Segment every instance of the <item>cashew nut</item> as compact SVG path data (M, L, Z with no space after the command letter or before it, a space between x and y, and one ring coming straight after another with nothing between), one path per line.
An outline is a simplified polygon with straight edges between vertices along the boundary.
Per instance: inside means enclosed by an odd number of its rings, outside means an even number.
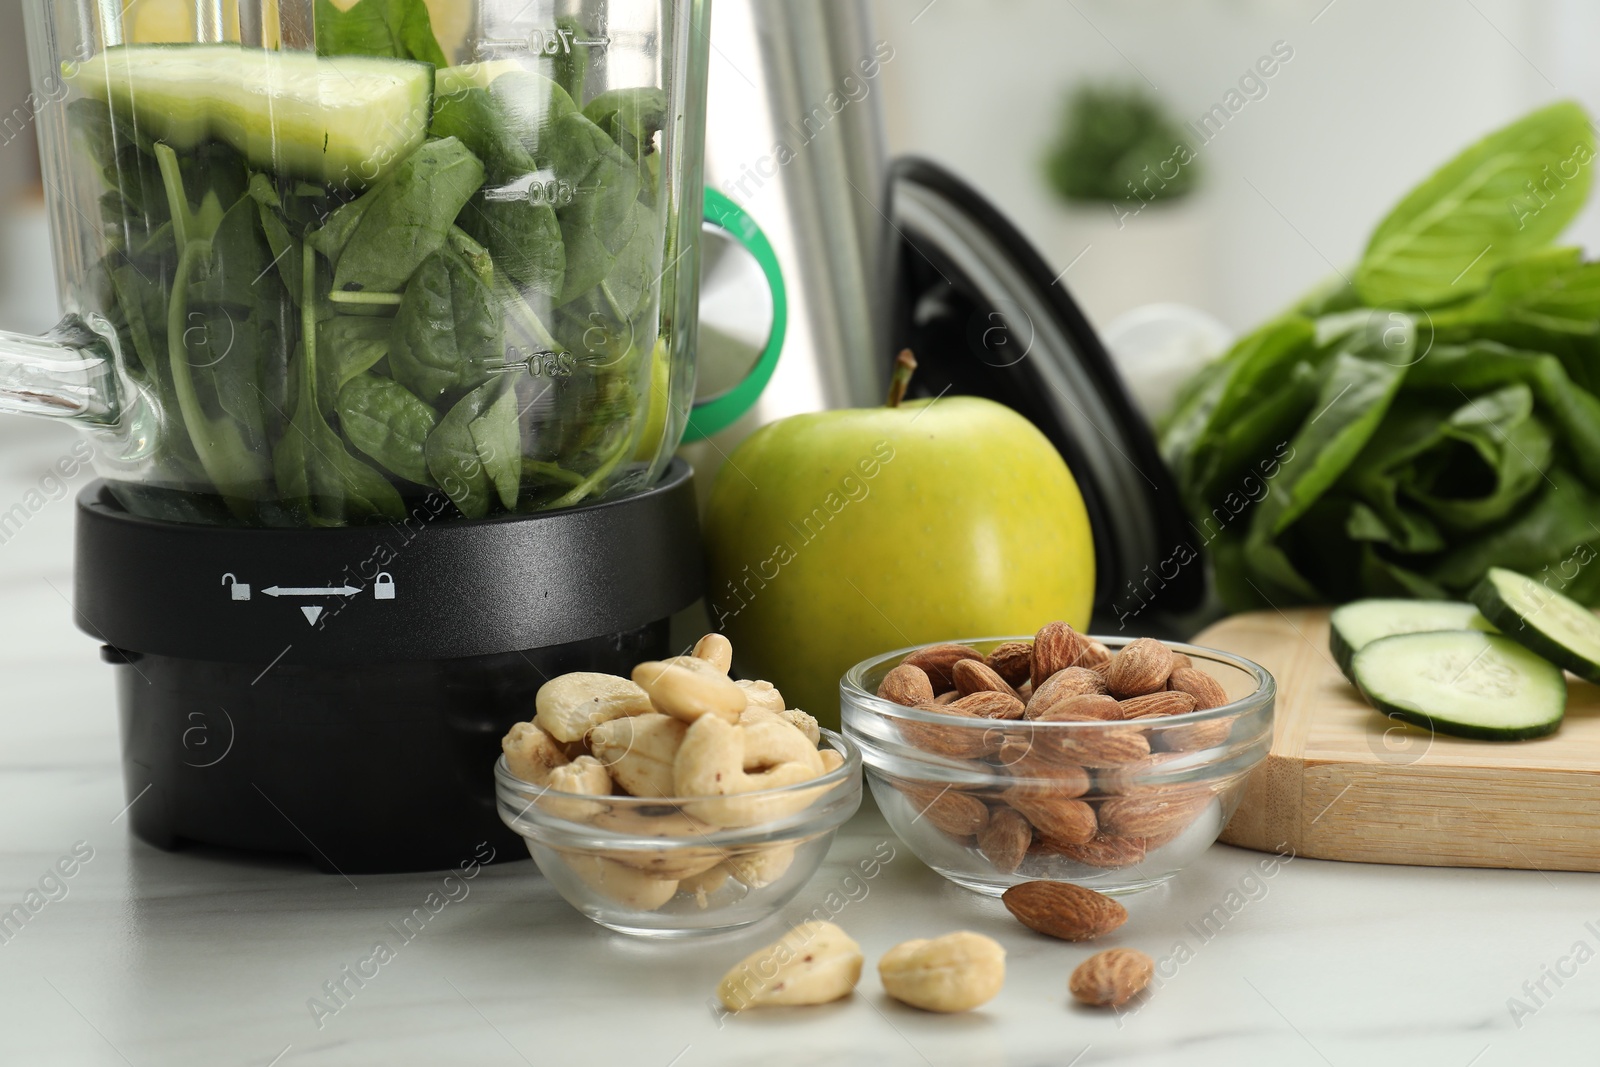
M731 1012L762 1005L805 1005L827 1003L850 994L859 980L863 962L860 946L835 924L824 922L809 922L798 925L773 944L756 951L729 970L718 985L717 996Z
M596 891L619 903L641 910L655 910L669 901L676 894L677 880L655 878L636 869L601 856L572 852L561 852L561 857L575 875Z
M744 738L743 770L759 771L784 763L799 763L812 768L813 776L823 773L819 750L801 731L784 718L758 718L742 723L738 727Z
M745 691L749 707L754 708L762 708L781 714L785 709L785 702L780 692L769 682L761 680L739 680L735 684Z
M637 684L615 676L590 672L576 672L559 676L543 684L537 693L535 722L559 742L579 741L593 726L619 717L641 714L653 710L649 697Z
M568 758L562 746L550 734L534 723L520 722L513 725L502 741L507 767L518 779L537 785L544 785L550 772L568 763Z
M745 692L704 660L694 660L701 667L692 667L681 662L653 661L637 664L632 673L633 681L647 693L656 710L672 716L684 722L693 722L703 716L710 715L719 717L730 723L735 722L748 703Z
M606 810L607 806L604 802L575 800L556 794L576 794L590 796L608 796L612 790L611 778L604 765L592 756L579 756L572 763L553 769L547 776L544 784L549 791L540 795L537 800L539 808L557 817L580 822L593 818Z
M688 893L695 896L697 907L703 910L709 906L709 896L719 890L728 880L730 872L722 864L703 872L680 880L678 888L680 892Z
M622 836L663 840L702 838L715 829L669 806L656 807L660 814L650 814L636 805L615 806L594 818L593 826ZM725 850L712 846L702 848L669 846L656 848L644 847L634 850L608 850L602 854L610 859L658 877L680 879L700 874L716 866L728 856Z
M713 632L705 635L696 644L692 653L694 657L710 662L725 675L731 667L732 649L728 638L720 633Z
M589 742L595 757L608 769L614 780L633 796L666 797L674 795L674 759L688 728L679 720L654 712L611 720L602 723L589 732Z
M749 726L736 725L707 714L688 727L673 763L673 776L677 793L682 796L716 798L685 803L684 809L696 817L718 826L747 826L792 814L811 802L811 791L758 794L809 780L820 774L820 762L814 749L810 760L770 763L755 771L747 771L746 730L768 724L759 718ZM737 796L756 792L756 796Z
M990 937L967 931L960 931L936 938L911 940L895 946L881 958L878 967L884 991L890 996L912 1006L935 1012L961 1012L980 1006L998 994L1004 982L1005 950Z
M814 749L821 745L820 727L816 719L807 713L799 709L786 709L781 712L781 716L787 720L804 734Z
M752 889L763 888L777 881L789 870L795 858L797 845L792 844L780 844L749 853L729 857L723 866L739 881Z
M818 749L818 754L824 768L823 773L825 774L833 772L843 766L845 762L844 755L832 748Z
M726 672L721 670L712 662L706 659L691 654L689 655L680 655L668 657L657 662L664 665L681 666L695 673L709 677L726 677Z

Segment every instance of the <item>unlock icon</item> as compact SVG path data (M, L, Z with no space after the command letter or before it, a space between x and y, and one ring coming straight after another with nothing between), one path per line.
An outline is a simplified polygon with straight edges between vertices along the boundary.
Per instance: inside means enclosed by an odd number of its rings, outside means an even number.
M251 586L246 583L239 582L233 573L229 572L222 575L222 584L230 586L231 600L236 601L249 601L251 597Z
M395 599L396 590L393 576L387 572L382 572L377 575L374 584L374 599L379 600L391 600Z

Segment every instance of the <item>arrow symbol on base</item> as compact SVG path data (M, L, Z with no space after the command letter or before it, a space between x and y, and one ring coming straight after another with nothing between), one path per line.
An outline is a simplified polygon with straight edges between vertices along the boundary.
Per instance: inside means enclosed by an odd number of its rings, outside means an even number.
M309 624L315 625L320 615L324 609L320 606L302 606L300 609L307 619Z
M318 596L327 595L350 596L362 591L358 588L346 585L338 587L308 588L295 588L272 586L261 590L264 594L275 597L288 596Z

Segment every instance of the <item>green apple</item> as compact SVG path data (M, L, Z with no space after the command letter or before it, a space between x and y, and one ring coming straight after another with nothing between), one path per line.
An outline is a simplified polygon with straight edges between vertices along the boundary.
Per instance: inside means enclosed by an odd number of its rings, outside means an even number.
M1082 497L1065 463L1046 437L1023 416L981 397L948 397L874 409L855 409L798 415L768 425L746 439L717 473L704 522L711 580L707 603L714 623L730 637L741 676L769 680L796 706L837 727L839 677L855 662L896 648L959 638L1028 633L1055 619L1081 629L1088 624L1096 578L1092 536Z

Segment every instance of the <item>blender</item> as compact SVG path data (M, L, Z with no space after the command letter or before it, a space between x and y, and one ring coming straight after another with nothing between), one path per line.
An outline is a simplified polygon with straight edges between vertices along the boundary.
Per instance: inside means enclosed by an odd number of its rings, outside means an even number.
M702 199L707 4L527 0L197 0L156 21L139 4L25 0L45 185L64 320L44 338L0 333L0 410L73 419L94 436L98 480L79 496L75 616L116 669L127 811L136 834L163 848L187 842L300 853L330 872L387 871L447 867L509 840L494 812L490 768L503 730L527 714L544 679L573 669L617 672L667 653L667 618L700 597L702 569L690 469L672 456L691 419ZM734 205L718 204L714 221L744 242L763 238Z

